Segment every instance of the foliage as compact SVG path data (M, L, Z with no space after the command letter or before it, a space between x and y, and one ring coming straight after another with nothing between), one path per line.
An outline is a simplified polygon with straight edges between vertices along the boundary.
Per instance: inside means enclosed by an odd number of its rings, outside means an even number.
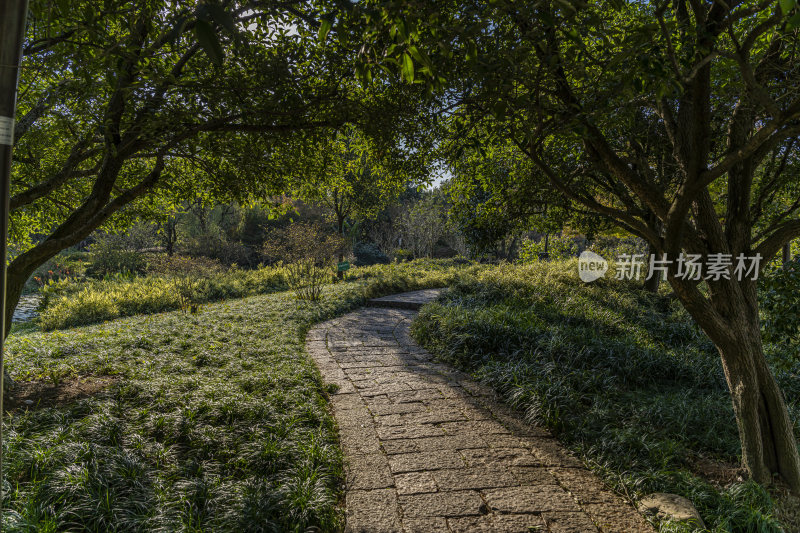
M355 263L356 266L368 266L376 264L385 264L390 262L389 258L375 243L369 242L360 242L353 246L353 254L356 258Z
M451 205L449 211L450 221L459 229L474 256L494 251L499 243L508 237L517 236L533 227L555 232L563 228L566 218L562 198L547 187L546 183L532 182L524 179L533 172L530 163L519 150L511 146L490 146L473 149L464 147L459 157L453 158L451 166L454 176L445 186ZM521 186L529 189L520 190Z
M382 157L382 153L371 139L352 127L348 127L315 152L316 157L310 158L318 167L310 172L309 179L299 186L300 197L324 205L329 218L334 222L339 233L344 234L346 220L352 219L357 222L373 217L390 202L399 196L411 175L423 175L424 167L415 166L409 161L403 161L403 165L398 167L400 161Z
M223 272L225 268L219 261L205 257L195 257L180 255L151 254L147 256L147 273L151 275L160 276L188 275L196 277L206 277Z
M552 259L564 259L577 256L578 252L578 247L575 242L574 238L562 235L553 235L547 237L547 252ZM518 253L520 262L527 263L540 260L540 254L545 253L545 237L541 237L538 241L526 237L520 244Z
M777 344L783 353L781 363L790 367L800 362L800 256L796 256L793 260L780 267L768 272L762 278L759 285L761 306L764 316L762 327L765 341Z
M416 338L439 358L473 372L476 377L493 387L531 422L551 429L620 492L636 497L655 491L683 494L695 503L711 531L779 531L769 497L759 485L735 483L723 491L702 478L695 465L701 459L731 464L740 453L737 430L719 358L713 345L678 304L666 297L641 293L636 283L605 280L583 285L575 276L576 260L502 266L477 273L476 279L459 282L444 297L443 302L425 306L411 328ZM800 391L792 374L779 374L795 417L795 430L800 436Z
M610 261L615 260L622 255L627 255L631 256L639 254L645 256L648 252L648 245L643 239L631 236L624 237L610 236L599 236L590 244L589 249Z
M319 224L309 223L297 223L284 228L274 229L269 233L263 249L264 257L269 261L287 261L287 282L299 300L318 301L322 291L322 285L331 280L333 264L337 256L343 252L346 243L341 235L327 232Z
M443 199L433 194L428 194L411 206L401 219L400 223L402 228L403 247L411 250L415 257L432 257L435 245L446 232L446 206Z
M44 299L38 322L42 330L69 328L132 315L157 313L182 308L182 296L176 289L176 280L191 279L191 303L197 304L274 292L287 289L287 273L284 267L265 267L252 270L232 269L226 272L211 273L199 276L196 272L177 273L171 272L167 275L130 278L120 277L84 282L65 280L48 286L43 292Z
M136 275L144 273L146 269L146 261L144 255L136 250L123 248L125 242L124 237L116 235L107 235L99 238L90 248L89 263L86 269L86 276L98 278L116 274L129 274Z

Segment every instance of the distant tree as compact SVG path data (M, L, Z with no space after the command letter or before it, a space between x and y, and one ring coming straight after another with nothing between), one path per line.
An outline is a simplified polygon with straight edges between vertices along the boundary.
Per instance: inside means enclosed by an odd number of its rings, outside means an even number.
M415 257L431 257L436 244L445 233L447 222L447 207L441 195L428 192L422 199L410 206L400 221L402 233L402 246L411 250Z

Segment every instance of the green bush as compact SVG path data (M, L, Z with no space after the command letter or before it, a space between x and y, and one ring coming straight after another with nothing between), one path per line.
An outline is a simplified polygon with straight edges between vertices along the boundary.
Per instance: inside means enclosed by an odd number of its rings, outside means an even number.
M774 344L776 349L780 354L774 360L784 369L800 363L800 255L792 260L781 266L768 271L759 282L759 295L761 304L762 320L762 330L765 341Z
M139 314L157 313L181 308L182 299L180 291L176 290L175 281L177 275L97 280L82 283L72 280L65 280L52 284L43 290L44 298L38 324L43 330L60 329L89 324L104 320ZM231 269L227 272L192 277L192 305L232 298L236 298L285 290L288 286L285 267L264 267L252 270ZM94 309L99 301L106 302L103 306L103 312L85 313L85 309Z
M548 238L547 251L550 259L564 259L577 256L578 252L578 247L573 238L569 237L555 235ZM527 238L520 243L518 250L518 255L520 263L528 263L538 261L540 257L545 251L545 239L541 238L538 242Z
M114 236L106 236L90 247L89 264L86 270L86 275L95 278L100 278L111 275L122 274L131 274L136 275L143 274L146 269L146 263L145 256L138 252L121 248L119 240Z
M390 262L390 258L375 244L370 242L358 242L353 247L353 254L355 257L355 265L360 266L368 266L376 264L386 264Z

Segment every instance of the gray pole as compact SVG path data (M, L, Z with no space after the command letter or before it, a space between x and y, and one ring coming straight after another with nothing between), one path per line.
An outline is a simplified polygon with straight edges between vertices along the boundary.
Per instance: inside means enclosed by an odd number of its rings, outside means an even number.
M4 368L4 343L6 332L5 316L6 288L7 240L8 231L11 167L17 88L28 7L28 0L0 0L0 200L2 207L0 214L0 238L2 242L0 249L0 417L4 418L3 397L3 387L5 379ZM0 445L0 530L2 530L2 505L3 487L2 449ZM3 442L2 426L0 422L0 444Z

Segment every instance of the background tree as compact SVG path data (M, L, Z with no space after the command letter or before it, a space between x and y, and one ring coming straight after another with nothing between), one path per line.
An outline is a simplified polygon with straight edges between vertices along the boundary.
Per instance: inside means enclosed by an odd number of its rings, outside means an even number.
M562 197L552 192L543 178L520 151L512 144L469 147L459 139L454 139L449 143L445 143L443 151L450 164L454 176L447 185L448 196L451 203L449 214L453 222L465 238L467 243L475 254L494 252L503 260L513 256L520 234L535 229L546 233L561 231L567 220L568 206Z
M378 64L409 82L423 81L437 97L433 105L448 111L460 139L482 135L484 142L513 142L561 195L649 242L655 251L675 260L681 252L699 254L705 261L713 254L773 257L789 239L800 235L796 203L774 217L762 209L766 198L791 186L781 180L763 181L763 169L777 149L779 158L800 132L800 63L798 55L800 15L795 1L752 3L669 0L646 2L535 2L437 3L436 8L376 1L357 13L366 26L361 68L376 76ZM766 484L779 473L795 492L800 491L800 461L792 425L783 398L763 355L755 280L730 278L689 280L678 277L675 262L669 272L669 283L683 305L718 347L730 391L741 441L743 465L753 479Z
M166 2L162 0L108 3L100 12L92 2L47 2L43 0L32 2L20 90L11 203L11 238L18 253L9 265L6 316L10 317L26 280L37 267L63 249L83 241L95 228L125 227L140 210L202 196L224 202L285 192L291 177L299 176L318 142L340 125L375 115L375 108L397 97L389 88L371 99L356 91L351 77L353 46L337 37L320 35L324 2Z

